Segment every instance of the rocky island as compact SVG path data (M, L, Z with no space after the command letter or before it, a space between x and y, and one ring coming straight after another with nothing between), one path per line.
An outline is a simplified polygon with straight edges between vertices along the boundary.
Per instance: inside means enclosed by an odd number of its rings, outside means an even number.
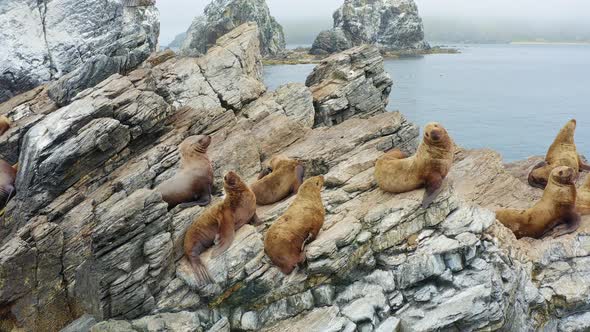
M412 153L419 142L419 129L398 112L385 112L393 81L383 69L383 59L375 45L358 46L323 59L303 84L287 84L269 92L263 83L260 31L255 23L245 23L223 35L200 57L180 57L169 51L153 53L134 70L115 72L94 85L91 79L84 90L71 90L59 80L39 86L0 104L0 113L12 120L12 126L0 139L0 153L5 161L19 165L15 196L4 210L0 232L0 331L415 331L498 330L509 331L587 331L590 327L590 224L586 219L577 232L556 239L518 239L495 219L493 210L499 207L527 207L543 193L527 185L522 177L536 162L532 160L505 166L500 155L490 150L457 150L448 186L428 209L421 206L422 189L394 196L378 189L372 178L375 159L393 147ZM182 250L183 233L204 210L201 206L170 209L154 187L172 176L179 167L178 143L196 133L212 136L209 152L215 173L214 201L220 200L223 174L231 169L251 183L269 158L279 153L302 161L307 177L324 174L326 187L322 193L327 216L318 238L306 247L306 264L286 277L264 256L263 237L270 225L284 212L294 197L256 210L263 224L242 226L228 252L212 258L210 250L201 255L216 283L198 288Z

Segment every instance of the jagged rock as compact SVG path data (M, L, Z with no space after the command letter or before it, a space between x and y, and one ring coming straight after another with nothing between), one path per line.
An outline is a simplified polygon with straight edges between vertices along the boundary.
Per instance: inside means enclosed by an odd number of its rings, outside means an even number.
M240 25L247 22L253 22L257 24L259 28L259 36L261 47L262 55L276 55L282 52L285 48L285 39L282 27L271 15L265 0L214 0L205 8L204 16L199 16L195 18L187 31L187 35L181 47L181 53L185 55L193 55L204 54L211 46L215 44L216 40Z
M93 332L116 332L135 331L156 332L163 331L186 332L199 332L203 331L200 325L200 321L197 313L183 312L178 313L166 313L143 317L143 318L129 322L119 321L113 320L99 323L93 326L90 331Z
M65 105L79 92L98 83L114 73L122 73L133 69L147 58L149 54L157 49L159 30L158 12L154 3L149 1L127 4L122 1L85 0L81 1L68 0L18 1L6 0L0 6L0 23L5 27L0 34L3 47L0 51L0 58L5 59L0 65L0 102L43 83L63 77L49 89L51 98L61 105Z
M203 73L198 62L207 59L176 59L164 54L154 57L149 66L134 71L125 76L115 75L77 96L70 105L60 108L47 100L46 90L42 88L1 105L9 114L18 118L0 146L1 153L20 155L19 190L23 195L12 200L5 216L0 249L4 262L0 271L0 287L1 324L17 324L31 330L55 330L84 313L90 313L99 320L110 318L136 318L169 305L195 307L201 300L172 281L175 274L175 245L185 228L174 230L172 220L160 195L150 190L161 174L177 166L176 146L193 130L220 130L219 123L237 124L232 109L221 109L227 99L237 104L249 98L254 99L265 90L259 79L259 53L256 26L246 25L214 47L207 56L216 58ZM243 93L231 87L226 90L222 81L215 81L218 73L225 75L225 79L242 83ZM197 107L205 103L216 105L218 109L193 109L175 112L184 105ZM215 114L220 109L230 116L201 118L210 111ZM202 81L203 85L182 85L182 79ZM156 298L158 294L166 294L167 298ZM166 80L174 80L176 84L166 84ZM203 121L201 128L195 118ZM214 122L217 129L209 129Z
M332 126L352 117L367 117L385 111L393 83L383 66L383 59L376 47L365 45L336 54L322 61L307 78L306 84L312 91L316 112L315 125L321 125Z
M373 44L381 49L387 50L427 49L431 47L424 40L424 30L422 20L418 13L418 9L414 0L381 0L368 2L360 0L345 0L343 5L334 13L334 28L330 30L321 32L315 40L310 53L315 54L321 54L339 52L353 46L358 46L364 44Z
M61 332L90 332L91 328L95 325L97 324L95 318L90 315L86 314L84 314L84 315L77 319L73 322L60 331Z
M347 37L342 28L336 28L320 32L314 41L310 51L310 53L316 55L329 54L341 52L353 47L352 43Z

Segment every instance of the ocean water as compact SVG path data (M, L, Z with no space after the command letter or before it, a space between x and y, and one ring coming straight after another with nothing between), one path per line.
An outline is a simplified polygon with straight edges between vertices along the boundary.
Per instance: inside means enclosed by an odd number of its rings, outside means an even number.
M590 157L590 45L460 45L461 54L444 54L385 61L385 67L395 82L388 105L388 110L398 110L415 123L421 126L431 121L440 122L447 128L457 144L467 148L491 148L501 153L506 162L523 159L533 155L544 155L559 129L571 118L577 119L576 142L580 153ZM264 67L266 85L272 89L289 82L304 82L315 65L280 65Z

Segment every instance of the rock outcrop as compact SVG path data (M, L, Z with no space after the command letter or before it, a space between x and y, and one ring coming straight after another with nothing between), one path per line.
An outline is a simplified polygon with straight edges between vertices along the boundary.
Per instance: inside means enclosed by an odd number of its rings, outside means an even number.
M204 54L216 41L220 37L224 35L236 27L247 22L255 22L258 26L261 49L263 56L273 56L282 52L285 48L285 39L282 27L271 15L265 0L213 0L205 9L203 16L196 17L187 31L186 36L181 48L182 55L195 55Z
M0 36L1 47L0 53L0 103L21 92L29 90L43 83L55 80L66 75L56 88L51 89L54 100L61 104L65 104L77 93L98 83L114 73L122 73L134 68L145 60L151 52L156 51L159 32L159 22L158 13L153 0L114 1L92 0L7 0L0 2L0 23L3 27Z
M368 117L385 111L393 83L388 73L384 70L383 59L375 46L364 45L336 54L325 59L316 67L306 80L306 84L312 91L316 111L315 126L323 125L330 126L338 124L352 117Z
M55 106L40 88L0 105L0 112L18 119L0 144L0 153L13 159L20 154L17 194L5 211L0 237L0 330L56 331L70 323L63 331L282 331L412 331L485 330L528 331L532 330L583 331L588 329L590 232L587 221L579 232L556 239L520 240L496 221L492 209L497 205L516 206L527 205L540 194L504 168L498 155L490 151L460 151L449 178L450 184L427 209L421 207L422 190L396 195L381 192L372 180L375 159L385 151L396 147L410 153L417 147L419 130L398 112L373 112L314 129L316 114L312 90L301 84L289 84L268 92L261 82L258 30L253 24L244 24L222 38L202 58L177 58L168 53L155 54L144 66L124 76L117 74L80 94L66 107ZM267 228L285 211L293 198L257 209L263 225L241 227L228 251L215 259L208 250L201 256L216 284L196 288L189 264L183 256L182 243L186 227L203 211L201 207L167 209L160 194L151 189L172 175L179 166L177 145L187 136L202 133L213 135L209 153L217 180L214 200L222 199L219 180L224 172L234 169L249 182L255 179L265 160L279 152L303 161L307 176L323 174L327 183L322 195L326 208L326 222L317 239L306 247L306 263L286 277L264 256L263 239ZM319 69L309 77L321 85ZM376 64L371 71L383 70Z
M352 46L358 46L364 44L373 44L385 51L392 51L413 49L420 50L428 49L429 45L424 40L424 30L422 20L419 15L417 6L413 0L379 0L375 1L353 0L345 0L343 5L334 14L334 28L320 33L314 42L310 53L315 54L327 54L342 51Z

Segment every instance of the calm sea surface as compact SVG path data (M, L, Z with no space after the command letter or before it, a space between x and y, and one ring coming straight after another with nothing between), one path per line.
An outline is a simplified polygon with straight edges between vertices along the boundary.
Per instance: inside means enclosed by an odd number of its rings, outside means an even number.
M580 153L590 157L590 45L462 45L457 47L463 53L452 55L430 55L425 57L386 61L385 66L395 82L387 109L401 111L412 121L422 126L431 121L437 121L445 125L459 145L469 148L487 147L500 152L506 161L520 160L532 155L543 155L558 131L569 118L577 118L576 142ZM265 81L270 90L289 82L303 82L315 65L282 65L265 67Z

